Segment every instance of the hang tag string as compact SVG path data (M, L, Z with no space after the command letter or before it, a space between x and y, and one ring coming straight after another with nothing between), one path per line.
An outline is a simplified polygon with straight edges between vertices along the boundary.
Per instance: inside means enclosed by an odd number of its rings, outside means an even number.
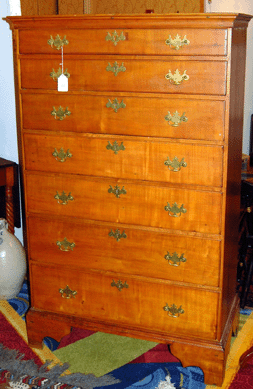
M62 65L62 75L64 72L63 59L63 45L61 48L61 61L60 65Z
M63 51L63 47L61 47L61 63L60 63L62 71L61 75L58 78L57 86L57 90L60 92L68 92L68 76L64 74L64 66Z

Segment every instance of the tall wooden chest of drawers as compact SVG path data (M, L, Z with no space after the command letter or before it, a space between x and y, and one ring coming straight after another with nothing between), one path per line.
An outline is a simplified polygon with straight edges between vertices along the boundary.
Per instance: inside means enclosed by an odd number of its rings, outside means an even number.
M71 325L167 343L184 366L197 365L203 369L206 383L221 384L233 326L237 321L238 299L235 293L237 254L237 237L239 214L241 154L246 42L246 31L250 16L234 14L173 14L169 15L122 15L31 17L7 17L13 33L18 132L25 215L25 227L31 290L31 308L27 316L29 344L40 348L43 336L61 337L70 331ZM67 91L61 91L61 78L68 81Z

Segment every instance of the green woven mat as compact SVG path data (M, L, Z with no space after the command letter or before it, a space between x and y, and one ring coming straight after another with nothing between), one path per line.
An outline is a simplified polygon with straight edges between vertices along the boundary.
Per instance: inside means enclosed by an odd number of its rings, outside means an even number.
M70 365L69 370L73 373L77 372L86 374L91 373L98 377L102 376L120 367L136 358L156 346L157 343L115 335L98 332L83 339L53 352L62 362L66 362Z

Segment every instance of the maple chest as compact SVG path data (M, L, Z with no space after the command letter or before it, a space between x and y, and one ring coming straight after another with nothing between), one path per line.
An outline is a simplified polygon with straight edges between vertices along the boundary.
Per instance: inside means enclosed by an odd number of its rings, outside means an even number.
M8 17L13 35L18 135L25 216L24 225L29 266L31 294L31 307L27 316L27 331L30 345L40 347L44 336L51 336L59 339L75 326L167 343L184 366L197 365L203 369L206 383L221 385L232 331L238 315L238 299L236 292L237 240L239 215L241 154L247 25L251 17L238 14L171 14L167 15L101 15L33 17Z

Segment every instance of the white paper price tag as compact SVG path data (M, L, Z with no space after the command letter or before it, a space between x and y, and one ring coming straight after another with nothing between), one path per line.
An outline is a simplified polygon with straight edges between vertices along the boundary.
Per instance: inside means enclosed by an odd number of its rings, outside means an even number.
M58 78L58 91L63 92L67 92L68 90L68 78L63 74L61 74Z

